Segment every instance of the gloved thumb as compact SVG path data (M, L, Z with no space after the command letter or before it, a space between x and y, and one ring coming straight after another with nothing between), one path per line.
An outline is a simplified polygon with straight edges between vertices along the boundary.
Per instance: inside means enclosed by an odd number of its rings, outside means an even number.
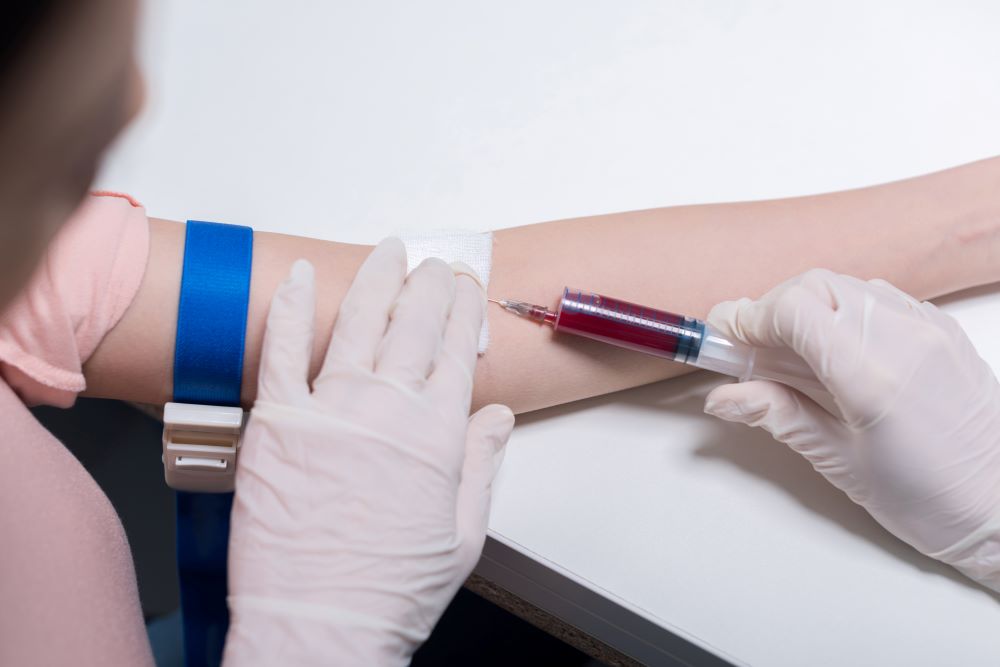
M720 303L713 307L705 321L726 337L752 346L770 348L789 348L805 359L820 380L825 382L829 355L832 346L831 334L834 329L834 306L829 295L837 276L826 271L814 270L776 288L758 300L742 299Z
M315 300L314 269L308 261L300 259L293 264L289 276L279 285L274 294L268 315L262 347L258 386L258 400L286 403L295 402L309 394L308 373L313 344Z
M807 396L785 385L765 380L722 385L710 392L706 399L705 412L727 421L738 422L754 427L760 427L769 432L772 436L809 460L815 468L836 485L843 488L840 477L846 473L846 461L851 452L845 451L851 440L849 430L839 420Z
M502 461L505 448L514 425L514 415L506 405L492 404L482 408L469 418L467 433L465 457L457 500L457 527L463 549L467 550L468 563L471 567L477 560L484 542L489 515L492 483Z

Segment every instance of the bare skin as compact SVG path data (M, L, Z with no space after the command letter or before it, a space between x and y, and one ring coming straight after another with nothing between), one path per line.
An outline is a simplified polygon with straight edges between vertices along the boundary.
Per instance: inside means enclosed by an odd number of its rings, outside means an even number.
M785 200L655 209L525 226L496 232L490 295L550 304L566 284L701 317L719 300L758 295L787 278L817 265L864 278L881 277L922 299L1000 280L1000 157L909 180L851 191ZM491 347L477 365L474 405L499 402L524 412L660 380L685 372L688 367L557 334L490 307ZM140 291L119 325L111 332L85 366L89 395L156 403L170 400L173 342L183 246L183 224L153 219L150 261ZM312 372L317 373L341 299L369 247L258 232L255 247L242 397L245 405L252 405L263 326L271 295L296 258L305 257L314 264L321 289Z

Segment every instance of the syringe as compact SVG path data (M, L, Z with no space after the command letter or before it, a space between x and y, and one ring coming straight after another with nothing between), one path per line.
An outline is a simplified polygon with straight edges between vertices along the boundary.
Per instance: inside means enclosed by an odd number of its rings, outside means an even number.
M503 308L519 316L550 325L558 332L566 332L746 380L751 379L769 379L804 389L826 391L806 362L789 349L755 347L727 339L704 321L596 294L566 288L555 312L546 307L513 300L495 301Z

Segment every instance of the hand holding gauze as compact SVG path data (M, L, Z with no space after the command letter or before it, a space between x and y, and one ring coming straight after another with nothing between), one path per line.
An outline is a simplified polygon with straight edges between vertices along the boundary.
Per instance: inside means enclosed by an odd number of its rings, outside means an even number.
M492 481L514 421L509 408L491 404L469 418L473 373L486 296L476 281L436 259L427 260L406 277L406 258L402 242L387 238L368 257L342 303L323 368L310 388L307 377L313 334L314 287L312 266L298 261L273 298L262 353L258 397L247 426L237 473L229 559L229 601L232 618L225 651L227 665L404 665L427 635L479 558L485 537Z

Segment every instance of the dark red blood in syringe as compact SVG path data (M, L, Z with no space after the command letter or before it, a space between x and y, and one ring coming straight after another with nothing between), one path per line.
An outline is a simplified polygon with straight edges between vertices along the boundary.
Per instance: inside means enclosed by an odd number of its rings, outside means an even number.
M574 334L634 350L682 362L697 358L705 326L699 320L600 295L578 291L566 288L553 323L550 312L546 320L554 324L555 330Z

